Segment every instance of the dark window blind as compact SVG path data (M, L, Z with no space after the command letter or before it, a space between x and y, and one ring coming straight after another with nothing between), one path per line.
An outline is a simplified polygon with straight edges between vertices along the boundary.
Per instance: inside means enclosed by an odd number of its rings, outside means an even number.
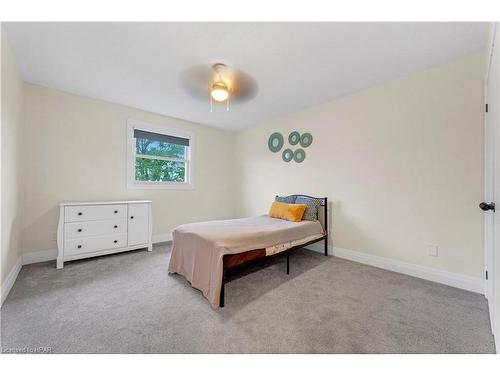
M185 146L189 146L190 140L186 138L178 137L174 136L155 133L137 129L134 129L134 138L148 139L149 140L158 141L173 144L181 145Z

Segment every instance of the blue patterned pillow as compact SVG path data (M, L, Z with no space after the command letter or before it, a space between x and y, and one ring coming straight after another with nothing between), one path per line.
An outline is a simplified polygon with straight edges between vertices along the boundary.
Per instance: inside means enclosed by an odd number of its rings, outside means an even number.
M322 201L321 199L302 197L300 196L296 198L295 203L298 204L305 204L308 206L307 207L302 218L302 220L313 221L317 221L318 219L318 211Z
M296 197L292 195L290 196L282 196L284 197L277 196L275 197L275 201L278 202L291 204L295 203L295 201Z

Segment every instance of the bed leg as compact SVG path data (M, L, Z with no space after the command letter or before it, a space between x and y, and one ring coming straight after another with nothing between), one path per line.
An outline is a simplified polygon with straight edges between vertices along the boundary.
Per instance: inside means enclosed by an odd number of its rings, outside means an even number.
M327 256L328 256L328 237L325 238L324 251L324 255Z
M286 274L289 275L289 253L287 253L286 256Z
M225 280L225 270L223 270L222 275L222 279L220 295L220 299L219 306L220 308L224 307L224 298L225 292L224 288Z

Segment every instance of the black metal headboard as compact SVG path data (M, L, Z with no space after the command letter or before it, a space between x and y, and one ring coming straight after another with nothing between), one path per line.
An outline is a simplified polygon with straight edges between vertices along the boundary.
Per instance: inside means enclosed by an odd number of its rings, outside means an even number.
M290 195L281 195L283 196L276 195L276 197L295 197L294 202L297 197L304 197L309 198L316 199L320 201L320 206L324 208L323 209L321 213L319 209L317 218L320 222L326 234L328 233L328 217L327 213L328 205L328 201L327 197L313 197L308 195L302 194L294 194Z

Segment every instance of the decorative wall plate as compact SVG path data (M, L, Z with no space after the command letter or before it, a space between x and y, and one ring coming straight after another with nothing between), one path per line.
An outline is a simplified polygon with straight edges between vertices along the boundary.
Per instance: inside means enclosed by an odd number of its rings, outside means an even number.
M295 131L294 131L290 133L288 137L288 140L291 145L297 145L301 138L299 132Z
M293 158L295 162L300 163L304 161L305 157L305 151L302 149L298 149L294 151Z
M300 138L300 142L301 146L305 148L311 145L313 140L313 138L311 134L309 133L304 133Z
M281 133L275 132L269 137L268 144L269 150L273 152L279 152L283 146L284 142L283 135L282 137Z
M294 152L290 149L285 149L282 154L282 158L285 162L289 162L293 159L294 155Z

